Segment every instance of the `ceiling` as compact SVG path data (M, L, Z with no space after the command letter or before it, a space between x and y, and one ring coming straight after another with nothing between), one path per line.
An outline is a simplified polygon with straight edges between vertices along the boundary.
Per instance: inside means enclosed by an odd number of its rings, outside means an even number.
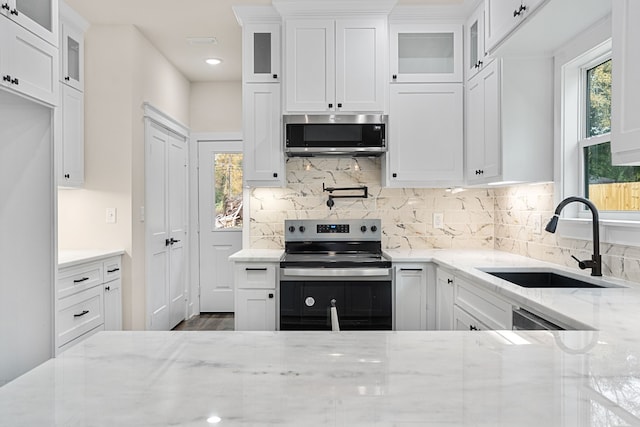
M65 0L69 5L93 25L121 25L126 24L136 26L144 35L162 54L192 82L223 81L239 81L241 77L241 29L232 11L233 5L270 5L272 0L183 0L178 2L173 0ZM398 0L398 4L452 4L463 3L463 0ZM186 37L212 37L217 38L217 44L195 45L189 43ZM216 66L207 65L204 60L210 57L222 58L223 63Z

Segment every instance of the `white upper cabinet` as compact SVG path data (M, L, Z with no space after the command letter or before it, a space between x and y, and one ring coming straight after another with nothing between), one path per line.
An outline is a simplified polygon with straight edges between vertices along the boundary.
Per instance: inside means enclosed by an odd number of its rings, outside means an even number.
M390 73L392 82L462 82L463 71L463 42L462 38L463 28L460 24L430 24L399 23L390 25Z
M4 18L0 18L0 25L0 86L4 87L50 105L57 105L59 93L58 72L58 49L53 45L46 42L21 26L14 24Z
M246 24L243 28L244 33L243 42L243 83L273 83L280 82L282 78L280 69L281 65L280 48L281 43L280 36L280 24L274 23L266 23L262 24Z
M460 83L440 84L392 84L390 89L389 146L386 175L387 185L391 187L447 187L461 185L463 181L463 88Z
M76 12L63 2L60 2L60 48L61 60L60 81L69 86L80 91L84 91L84 34L90 24Z
M612 163L618 165L640 165L640 37L640 3L636 0L617 0L612 3L612 47L613 51L612 100L612 130L611 141Z
M61 98L60 107L55 111L56 125L56 149L59 150L58 165L58 185L65 187L81 187L84 183L84 94L81 92L66 85L61 85Z
M0 0L0 14L4 15L19 25L56 47L58 46L58 0L42 0L38 1L32 0Z
M466 96L466 184L499 184L549 181L553 180L553 62L551 58L504 58L493 61L468 82Z
M286 86L286 100L285 111L291 112L384 112L385 74L386 19L381 18L359 19L291 19L286 21L285 54Z
M282 116L280 112L280 84L243 84L243 95L244 171L245 184L250 186L263 187L283 186L286 182L281 133L282 125Z
M490 51L506 38L518 25L527 18L543 3L550 0L485 0L485 50ZM535 45L535 40L530 42Z
M464 66L466 79L468 80L474 76L494 58L488 56L485 47L485 30L484 7L484 3L481 3L479 7L475 10L468 20L465 29L465 62Z

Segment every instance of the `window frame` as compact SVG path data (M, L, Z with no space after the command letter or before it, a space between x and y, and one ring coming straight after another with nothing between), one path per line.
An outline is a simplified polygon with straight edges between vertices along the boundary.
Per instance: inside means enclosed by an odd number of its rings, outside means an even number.
M611 20L609 16L573 39L554 53L556 92L554 96L555 102L555 193L556 204L568 196L577 195L585 197L585 171L583 147L611 140L611 133L586 138L587 90L586 78L587 70L611 58ZM629 246L640 246L640 212L618 211L600 211L601 241L606 243L621 244ZM591 240L591 214L581 204L573 203L564 208L557 233L563 237L583 240Z

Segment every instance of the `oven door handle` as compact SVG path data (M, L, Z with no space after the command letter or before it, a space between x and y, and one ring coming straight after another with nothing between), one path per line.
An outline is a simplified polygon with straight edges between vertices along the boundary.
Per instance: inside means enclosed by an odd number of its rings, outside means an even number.
M284 268L280 270L284 276L309 277L324 277L328 276L333 277L347 276L370 277L380 277L389 276L391 270L387 268L371 268L367 269L363 268Z

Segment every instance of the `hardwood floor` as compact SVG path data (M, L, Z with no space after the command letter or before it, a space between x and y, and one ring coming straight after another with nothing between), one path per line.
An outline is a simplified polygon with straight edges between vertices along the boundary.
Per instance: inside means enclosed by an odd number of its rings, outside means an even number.
M202 313L199 315L193 317L178 324L173 330L178 331L230 331L234 330L234 317L233 313Z

